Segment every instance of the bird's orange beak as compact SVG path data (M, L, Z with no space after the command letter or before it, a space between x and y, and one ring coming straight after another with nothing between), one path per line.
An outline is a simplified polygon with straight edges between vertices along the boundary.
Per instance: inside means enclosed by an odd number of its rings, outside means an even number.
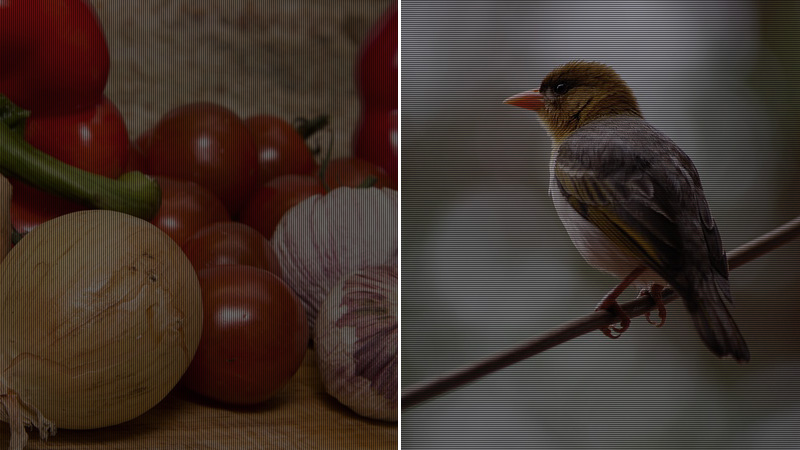
M512 96L504 100L504 103L533 111L537 111L544 106L543 97L541 93L539 93L538 89L533 89L535 90L525 91Z

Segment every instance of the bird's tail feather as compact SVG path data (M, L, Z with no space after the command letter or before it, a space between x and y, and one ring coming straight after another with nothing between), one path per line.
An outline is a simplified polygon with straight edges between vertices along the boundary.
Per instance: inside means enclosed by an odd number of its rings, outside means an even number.
M698 280L693 286L697 287L690 292L682 293L686 306L691 315L696 328L701 338L708 348L719 357L732 356L737 362L747 362L750 358L749 349L728 308L732 301L728 280L715 273Z

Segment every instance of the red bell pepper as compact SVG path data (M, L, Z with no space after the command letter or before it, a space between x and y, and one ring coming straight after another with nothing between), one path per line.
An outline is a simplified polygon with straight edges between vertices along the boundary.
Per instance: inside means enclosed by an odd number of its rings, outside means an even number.
M0 91L17 105L36 114L57 114L73 112L95 105L100 101L109 74L109 53L104 33L92 6L84 0L2 0L0 4Z
M398 6L396 1L376 23L363 43L356 69L356 75L361 104L361 116L356 129L353 143L354 155L382 167L387 173L396 187L398 175L398 42Z

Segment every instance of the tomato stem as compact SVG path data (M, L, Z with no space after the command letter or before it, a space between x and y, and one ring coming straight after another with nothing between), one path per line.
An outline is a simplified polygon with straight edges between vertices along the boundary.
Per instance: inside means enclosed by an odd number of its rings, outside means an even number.
M355 188L359 189L364 188L368 188L372 187L376 184L377 180L376 176L369 175Z
M330 193L330 188L326 180L326 175L329 164L331 156L333 141L331 136L328 147L324 156L321 162L319 172L319 176L323 191L326 195L329 191ZM316 151L319 152L319 147Z
M327 115L321 115L312 119L308 119L301 117L295 119L293 125L296 130L302 137L305 141L307 139L318 131L321 130L327 126L329 120Z
M81 202L93 208L114 210L146 219L152 218L160 208L161 192L157 182L148 176L138 171L125 173L116 180L85 171L65 163L35 148L23 139L20 133L16 132L29 114L0 94L0 173L17 178L39 189Z

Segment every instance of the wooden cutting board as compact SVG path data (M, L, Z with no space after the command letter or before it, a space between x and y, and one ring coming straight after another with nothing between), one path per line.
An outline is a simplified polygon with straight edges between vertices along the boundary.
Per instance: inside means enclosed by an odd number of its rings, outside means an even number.
M315 361L313 351L309 350L301 367L286 387L264 405L247 408L227 408L203 399L178 387L153 409L133 420L116 426L95 430L59 430L44 443L35 431L30 433L27 449L159 449L307 449L356 448L382 449L397 448L397 424L362 418L340 404L325 392ZM9 437L7 424L0 422L0 448L6 447Z

